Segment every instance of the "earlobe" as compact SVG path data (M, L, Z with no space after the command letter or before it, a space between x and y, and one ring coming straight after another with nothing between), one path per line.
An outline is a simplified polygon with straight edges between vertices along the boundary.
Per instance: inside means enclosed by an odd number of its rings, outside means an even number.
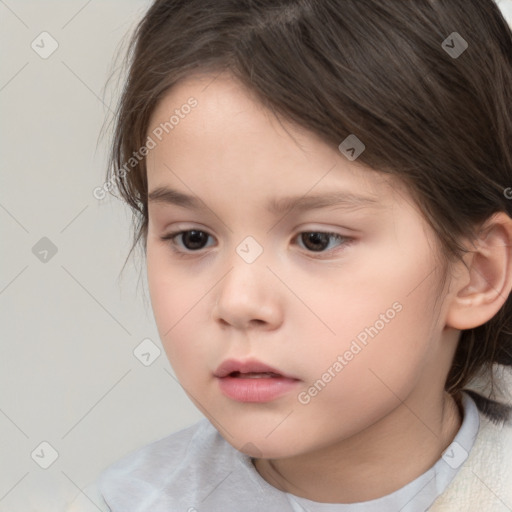
M452 291L445 325L456 329L463 330L474 328L484 324L496 315L507 299L512 289L512 219L503 212L499 212L488 219L481 227L478 238L474 242L470 252L464 258L467 267L462 266L459 275L452 280Z

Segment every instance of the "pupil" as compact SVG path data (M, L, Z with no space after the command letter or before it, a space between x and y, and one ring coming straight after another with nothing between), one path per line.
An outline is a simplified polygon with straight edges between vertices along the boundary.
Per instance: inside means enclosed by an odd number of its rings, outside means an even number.
M315 251L319 251L327 247L329 239L328 235L324 233L304 233L302 237L304 244L308 249Z
M183 241L185 246L189 249L201 249L205 242L206 244L207 236L205 232L194 230L190 230L183 234Z

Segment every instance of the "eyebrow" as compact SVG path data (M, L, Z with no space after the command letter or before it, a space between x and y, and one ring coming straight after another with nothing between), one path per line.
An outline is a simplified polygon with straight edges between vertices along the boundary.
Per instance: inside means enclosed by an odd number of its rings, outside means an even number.
M335 191L329 193L314 195L292 196L288 196L280 198L273 198L268 201L266 207L269 212L275 215L280 215L291 210L302 211L332 207L337 207L338 209L353 210L364 208L376 209L385 207L376 197L359 195L346 191ZM167 187L158 187L148 193L148 201L153 203L170 204L200 211L209 210L205 203L198 198Z

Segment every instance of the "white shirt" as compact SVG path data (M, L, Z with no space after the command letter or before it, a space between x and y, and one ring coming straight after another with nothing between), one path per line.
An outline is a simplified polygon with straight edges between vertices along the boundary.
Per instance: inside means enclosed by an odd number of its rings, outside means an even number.
M470 396L463 392L464 417L461 426L453 441L436 463L424 473L397 491L377 499L360 503L344 504L318 503L280 491L264 480L256 470L250 457L238 451L225 441L212 424L206 419L137 450L119 460L104 471L96 484L85 491L88 497L81 495L68 512L206 512L258 512L265 511L288 512L412 512L437 511L492 512L512 510L512 425L496 426L481 414ZM486 472L495 470L493 463L498 465L497 472L492 473L493 482L476 487L475 482L486 481Z

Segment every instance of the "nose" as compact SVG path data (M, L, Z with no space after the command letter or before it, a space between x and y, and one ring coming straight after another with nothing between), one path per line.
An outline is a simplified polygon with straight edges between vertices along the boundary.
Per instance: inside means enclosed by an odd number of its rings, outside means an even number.
M241 259L237 262L234 258L231 269L218 285L217 292L217 299L213 309L213 319L224 327L230 326L240 330L255 329L270 330L278 328L283 320L283 305L281 301L282 296L277 290L279 284L264 262L260 260L249 264Z

